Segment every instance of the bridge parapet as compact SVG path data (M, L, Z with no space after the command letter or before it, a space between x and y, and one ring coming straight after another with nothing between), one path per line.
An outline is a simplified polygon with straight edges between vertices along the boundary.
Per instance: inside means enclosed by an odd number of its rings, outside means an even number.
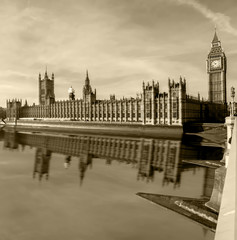
M223 191L219 214L218 222L216 231L215 240L237 240L237 216L236 212L237 202L237 162L236 164L237 159L237 155L236 151L237 147L237 118L232 119L232 116L230 120L229 132L231 134L227 140L231 138L230 145L229 159L226 165L227 168ZM234 121L234 127L231 131L231 126ZM228 124L227 127L228 129Z

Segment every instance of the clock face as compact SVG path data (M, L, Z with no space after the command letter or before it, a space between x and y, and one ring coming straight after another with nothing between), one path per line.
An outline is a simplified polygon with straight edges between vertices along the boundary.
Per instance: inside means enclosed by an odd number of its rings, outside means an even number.
M219 60L215 60L211 61L211 68L214 69L222 67L221 66L221 61Z

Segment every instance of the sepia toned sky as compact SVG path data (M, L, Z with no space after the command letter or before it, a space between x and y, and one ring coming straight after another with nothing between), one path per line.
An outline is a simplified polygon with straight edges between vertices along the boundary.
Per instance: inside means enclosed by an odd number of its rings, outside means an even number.
M56 100L68 98L67 90L71 86L76 90L76 98L81 98L86 70L88 69L92 87L97 89L97 98L102 99L108 99L110 94L114 93L118 97L135 97L141 90L142 82L154 80L160 82L160 91L167 91L167 78L178 80L180 75L185 77L187 81L187 91L192 95L197 95L199 91L202 97L207 98L207 84L206 59L214 33L215 25L217 29L217 33L227 56L228 65L227 78L227 86L228 94L231 86L237 87L236 81L237 75L237 2L232 0L142 0L33 0L0 0L0 106L5 106L6 99L18 98L27 99L30 104L34 102L38 105L38 72L44 74L46 66L50 75L53 71L55 75L55 90Z

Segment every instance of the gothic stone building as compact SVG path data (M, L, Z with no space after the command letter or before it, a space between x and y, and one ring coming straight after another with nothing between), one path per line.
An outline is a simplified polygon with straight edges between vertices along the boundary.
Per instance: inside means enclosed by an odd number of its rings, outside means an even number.
M210 102L226 104L226 76L227 62L225 54L221 46L221 43L218 38L216 33L216 31L212 42L212 46L209 55L208 53L207 64L208 81L209 87L209 91L208 93Z
M212 42L212 47L207 62L207 68L209 79L209 101L200 100L200 96L195 98L186 94L186 80L182 77L177 81L168 79L168 92L160 92L159 83L154 81L146 84L143 82L141 95L134 98L133 97L120 99L116 99L112 94L108 100L100 100L96 98L96 90L92 90L89 77L87 72L84 86L83 87L83 99L75 99L75 92L72 87L68 89L69 96L69 100L56 101L54 91L54 74L49 78L46 70L44 78L39 73L39 105L28 106L27 101L23 106L21 101L17 100L7 101L7 115L8 119L18 118L51 119L57 119L74 120L87 122L132 123L137 124L160 125L181 125L187 122L219 122L223 121L226 113L226 58L216 34Z

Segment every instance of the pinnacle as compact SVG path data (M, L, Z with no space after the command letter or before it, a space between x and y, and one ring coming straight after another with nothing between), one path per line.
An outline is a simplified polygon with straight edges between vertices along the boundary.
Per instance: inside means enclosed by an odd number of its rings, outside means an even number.
M217 35L216 30L215 28L215 33L213 38L212 43L219 42L218 36Z

